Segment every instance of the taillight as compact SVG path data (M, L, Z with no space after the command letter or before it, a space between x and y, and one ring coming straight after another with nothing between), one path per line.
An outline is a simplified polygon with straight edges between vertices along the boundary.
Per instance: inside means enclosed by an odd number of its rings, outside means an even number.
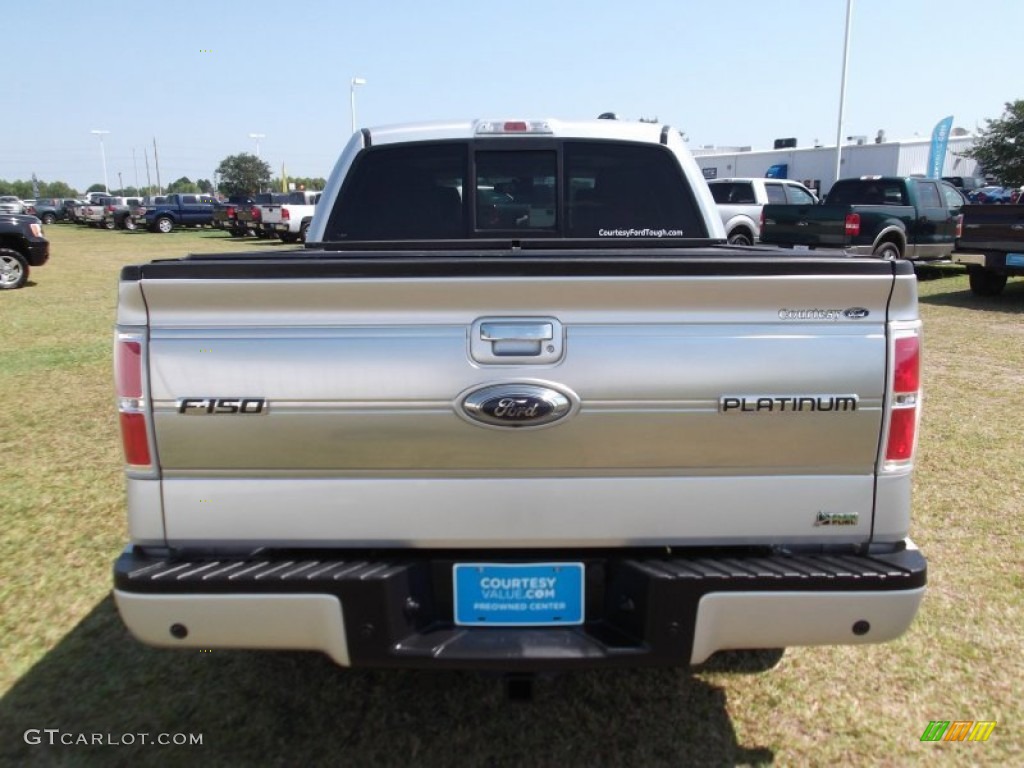
M114 212L114 207L113 205L109 205L106 207L106 211L111 213Z
M229 218L236 218L236 212L234 206L228 206L226 210L226 216Z
M916 329L909 331L897 331L891 347L892 361L892 393L890 397L885 462L887 469L895 469L909 465L914 455L921 397L920 362L920 337Z
M151 469L152 465L143 378L143 337L139 334L118 333L115 343L115 383L123 448L126 462L132 469Z
M955 235L955 239L961 239L963 232L963 222L964 218L962 214L957 216Z
M251 210L251 215L253 219L257 221L261 219L261 213L259 207L253 206Z
M281 219L284 221L290 221L290 214L289 209L282 207L281 212Z
M854 237L860 235L861 219L859 213L848 213L845 218L845 234L849 237Z

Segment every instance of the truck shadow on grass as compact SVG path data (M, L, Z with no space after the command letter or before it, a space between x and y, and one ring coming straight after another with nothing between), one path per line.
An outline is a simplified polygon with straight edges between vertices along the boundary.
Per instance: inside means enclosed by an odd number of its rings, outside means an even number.
M738 745L723 691L680 670L612 670L568 674L539 682L530 703L509 702L498 680L470 673L340 669L320 654L150 650L134 641L120 623L111 597L105 599L11 688L0 702L0 764L149 765L304 765L437 765L488 766L699 765L772 764L772 749ZM159 734L201 734L202 744L173 746L140 745L143 732L155 741ZM51 745L44 729L60 729L57 741L98 734L115 745Z
M998 296L988 297L976 295L969 290L956 291L931 295L923 295L919 297L919 302L923 304L961 308L982 311L991 311L1012 314L1024 314L1024 280L1011 280Z

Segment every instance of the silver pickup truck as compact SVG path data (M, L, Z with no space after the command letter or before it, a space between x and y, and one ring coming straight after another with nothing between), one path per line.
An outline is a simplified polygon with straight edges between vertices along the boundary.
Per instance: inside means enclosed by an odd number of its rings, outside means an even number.
M911 481L920 408L920 332L914 275L909 262L730 248L706 184L676 130L644 123L501 120L366 129L352 136L327 184L303 251L188 257L126 267L121 276L115 347L117 399L125 453L130 544L114 565L115 598L124 622L138 639L160 647L317 649L341 665L536 671L601 665L698 665L717 651L887 641L907 630L925 593L926 561L910 540Z

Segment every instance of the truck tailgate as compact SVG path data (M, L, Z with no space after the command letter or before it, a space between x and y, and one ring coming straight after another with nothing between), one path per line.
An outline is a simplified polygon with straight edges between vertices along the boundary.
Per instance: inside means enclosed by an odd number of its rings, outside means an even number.
M167 538L170 544L467 547L594 546L867 541L871 528L887 369L886 323L895 280L914 281L906 265L842 258L743 257L710 251L685 257L600 259L562 253L513 258L363 257L158 262L124 270L122 291L140 290L149 326L149 383ZM563 412L547 423L533 417L561 396ZM841 516L843 526L816 528L821 512ZM470 406L483 401L491 421Z
M791 245L808 245L832 247L843 247L849 243L845 231L845 218L851 206L806 205L808 206L774 204L763 207L763 223L761 235L761 242Z

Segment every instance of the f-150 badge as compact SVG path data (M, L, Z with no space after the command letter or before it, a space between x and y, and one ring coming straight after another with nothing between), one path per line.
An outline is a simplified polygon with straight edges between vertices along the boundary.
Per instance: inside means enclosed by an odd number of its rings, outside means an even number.
M462 415L475 422L489 426L508 428L523 428L549 425L569 415L573 409L575 398L568 393L541 384L512 383L486 386L469 392L459 400L459 409Z
M253 415L267 413L267 404L265 398L237 398L188 397L178 399L176 405L178 414L193 415Z

